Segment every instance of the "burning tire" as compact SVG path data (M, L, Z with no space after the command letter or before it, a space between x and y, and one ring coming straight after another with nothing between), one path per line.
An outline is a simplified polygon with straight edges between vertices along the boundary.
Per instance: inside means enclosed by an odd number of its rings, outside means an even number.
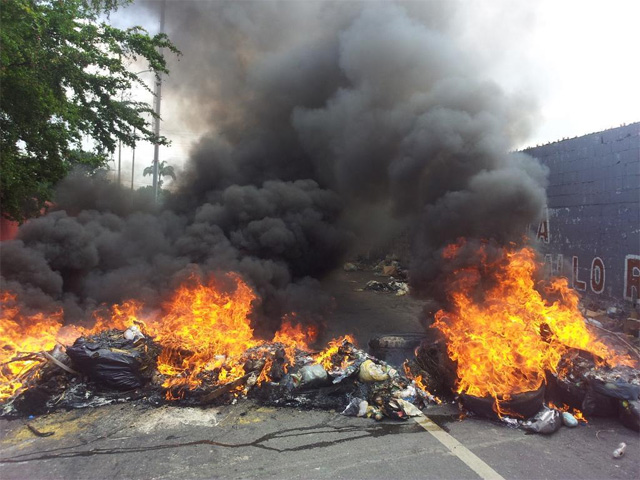
M416 361L419 367L425 372L427 382L431 392L439 396L450 396L454 388L456 373L456 365L448 356L445 342L437 333L431 330L429 337L424 340L416 350Z
M545 386L543 383L538 390L516 394L509 400L500 402L500 408L505 415L516 415L525 418L530 418L540 411L544 402ZM465 394L461 394L460 399L465 408L479 415L489 418L496 419L500 417L494 409L495 399L492 397L479 397Z

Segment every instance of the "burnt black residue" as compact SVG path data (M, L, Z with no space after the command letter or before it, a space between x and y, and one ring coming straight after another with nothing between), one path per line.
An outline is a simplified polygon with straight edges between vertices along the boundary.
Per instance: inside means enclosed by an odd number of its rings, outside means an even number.
M79 445L52 449L18 455L6 459L0 460L0 464L5 463L22 463L56 459L137 453L205 445L227 448L234 448L253 447L281 453L308 450L327 447L351 441L367 438L375 438L389 435L422 433L422 428L416 424L403 422L404 423L377 423L364 429L358 426L332 426L324 424L319 424L312 426L280 430L266 434L251 442L239 443L227 443L204 439L187 442L173 442L154 445L110 448L94 448L86 450L74 451ZM287 448L280 448L268 444L272 441L281 439L310 436L314 438L323 434L342 434L347 436L341 438L304 444ZM167 439L172 439L171 435Z

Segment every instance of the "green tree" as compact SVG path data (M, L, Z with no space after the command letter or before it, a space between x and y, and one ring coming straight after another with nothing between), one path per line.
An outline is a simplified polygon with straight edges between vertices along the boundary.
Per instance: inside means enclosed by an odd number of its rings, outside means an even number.
M176 180L176 174L175 176L174 166L168 165L166 161L161 161L158 165L158 189L162 189L163 182L162 178L167 176L170 177L174 180ZM143 171L143 176L152 175L154 170L154 165L146 167Z
M149 86L127 68L133 63L140 61L157 75L169 72L161 48L180 54L165 34L151 36L141 27L118 29L100 19L100 14L107 14L130 0L0 0L0 205L2 216L19 221L37 215L52 195L54 186L75 165L83 165L92 170L105 164L109 154L114 152L119 140L130 147L140 140L167 145L165 137L155 137L150 122L155 113L149 104L136 101L123 101L124 94L137 84L150 91ZM91 139L89 148L83 140L87 137Z

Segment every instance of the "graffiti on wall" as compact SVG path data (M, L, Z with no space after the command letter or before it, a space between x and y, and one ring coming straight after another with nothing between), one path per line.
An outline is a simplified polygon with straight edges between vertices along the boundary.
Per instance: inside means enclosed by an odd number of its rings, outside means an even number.
M548 209L545 208L544 218L540 222L536 234L536 239L540 242L548 244L550 241L549 224L548 213Z
M565 268L565 255L561 253L547 253L544 258L546 271L548 275L568 277L574 289L599 295L605 292L607 277L607 269L604 259L597 255L590 257L571 255L571 265L570 272L565 272L568 268L568 262ZM640 298L640 255L627 254L624 259L624 266L623 279L623 288L622 297L626 300L634 301ZM547 245L550 241L549 218L546 214L538 226L536 232L536 240ZM617 272L608 272L613 276ZM583 271L588 268L588 273ZM585 264L590 266L585 268Z
M640 255L627 255L625 259L625 277L624 298L627 300L637 300L640 296Z

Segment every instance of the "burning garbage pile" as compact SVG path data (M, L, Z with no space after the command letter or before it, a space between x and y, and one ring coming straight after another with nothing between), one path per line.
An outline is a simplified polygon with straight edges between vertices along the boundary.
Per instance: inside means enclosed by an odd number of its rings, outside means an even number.
M417 363L430 374L429 384L435 392L451 390L457 393L462 404L467 409L488 417L500 418L536 432L551 433L562 424L562 412L571 409L579 417L584 413L591 415L619 415L625 425L636 430L640 429L640 372L636 368L637 362L628 354L621 354L598 338L589 328L578 307L579 297L568 285L566 279L535 281L538 268L535 252L529 247L493 248L487 243L473 245L461 240L444 249L444 257L454 264L471 253L475 260L451 272L447 282L450 308L436 312L433 327L443 335L441 341L423 345L417 352ZM557 403L564 407L543 407L544 403L551 405Z
M562 279L535 282L538 266L531 248L491 249L487 243L475 247L461 240L443 251L453 266L460 263L456 257L472 248L479 261L452 271L448 283L450 299L449 309L436 312L433 329L442 335L436 342L425 341L405 363L403 372L357 348L349 336L336 339L320 350L312 348L317 331L298 322L294 313L286 316L270 341L257 338L249 320L258 297L237 273L202 280L195 275L178 288L159 311L149 311L139 302L131 301L96 311L92 328L63 324L63 312L29 314L20 310L16 296L4 292L0 331L4 345L0 352L0 398L2 415L40 414L60 408L76 408L137 399L154 404L173 402L182 405L226 404L248 397L270 405L334 409L349 415L401 419L420 414L420 408L456 393L464 409L538 433L553 433L563 424L573 427L587 415L617 415L628 428L640 429L640 374L633 359L599 340L578 310L578 297Z
M158 304L168 288L195 265L206 271L238 271L261 293L265 316L278 318L307 300L311 311L317 311L315 279L329 272L350 248L349 239L363 238L373 245L409 226L412 233L412 290L427 288L439 270L434 254L456 237L514 239L539 217L545 204L546 168L524 153L507 153L525 137L531 114L527 101L485 81L487 74L447 22L423 20L458 17L430 11L429 2L350 4L348 8L328 8L321 2L301 2L306 6L263 16L261 2L192 2L170 15L177 44L194 46L196 63L175 68L177 95L186 97L191 121L209 132L196 143L176 191L158 213L129 200L120 188L78 176L61 182L54 212L21 226L17 239L4 245L2 281L31 306L66 304L67 312L21 312L7 296L0 341L0 397L5 409L39 410L130 398L186 402L224 401L265 392L266 401L296 401L307 377L319 372L309 333L290 318L282 323L287 326L268 342L255 338L249 320L255 295L240 278L227 278L232 287L211 294L209 284L181 288L159 312L144 310ZM326 370L326 392L333 388L343 407L358 398L358 412L384 406L389 393L410 392L404 378L347 344ZM388 375L386 392L355 391L365 360L370 360ZM384 276L394 276L394 283L373 283L370 288L406 293L405 271L390 258L376 266ZM64 317L86 316L95 304L120 302L91 327L64 325ZM371 62L364 44L385 50L384 61ZM272 23L269 29L251 29L243 19L255 17ZM121 303L138 290L149 304ZM486 394L509 395L512 390L490 386ZM472 396L473 389L463 374L459 387ZM198 20L197 28L178 28ZM460 368L467 360L455 357Z
M392 367L357 348L349 336L339 338L320 351L310 349L317 332L296 322L291 314L269 342L255 337L249 320L256 294L238 275L230 274L221 279L210 278L206 283L194 277L178 289L160 312L145 312L142 304L129 302L113 306L109 311L96 313L94 327L62 326L62 311L48 317L42 314L25 316L17 306L15 296L4 293L1 331L5 344L0 354L2 415L40 414L60 408L95 406L116 401L144 400L154 404L173 402L184 405L225 404L240 398L251 397L268 404L344 410L344 414L370 417L404 419L419 413L419 408L434 398Z

